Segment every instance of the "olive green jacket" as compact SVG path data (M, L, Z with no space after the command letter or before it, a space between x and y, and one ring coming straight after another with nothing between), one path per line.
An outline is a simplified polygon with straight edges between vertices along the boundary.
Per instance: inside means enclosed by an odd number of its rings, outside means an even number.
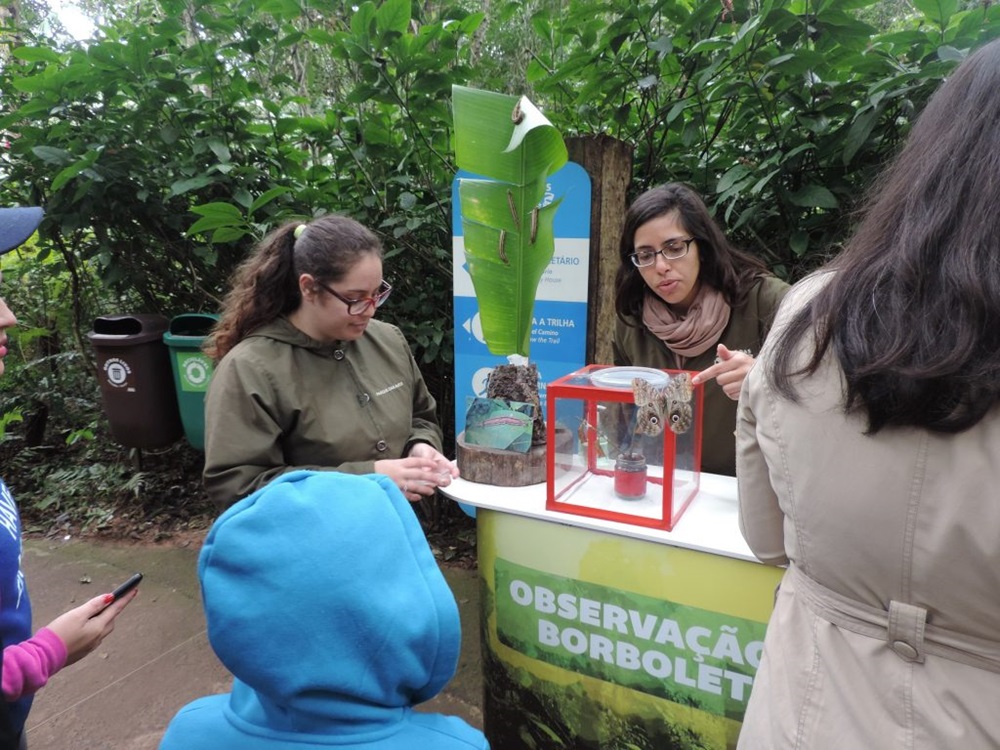
M718 342L733 350L743 350L756 357L770 328L778 306L789 287L785 282L771 276L760 279L751 290L745 303L732 311L730 320ZM704 385L704 410L702 424L702 450L701 469L705 472L735 476L735 435L737 402L729 398L714 380ZM651 367L659 369L679 369L678 357L657 337L644 326L640 318L635 326L630 326L617 319L613 347L614 364ZM680 369L700 371L715 363L716 346L714 345L701 355L681 360Z
M251 333L224 356L217 366L204 403L206 427L204 482L209 496L224 508L282 474L296 469L334 470L355 474L373 473L375 460L402 458L413 442L426 442L442 450L441 433L435 414L436 407L402 333L397 327L373 319L362 337L356 341L325 343L314 340L282 318Z

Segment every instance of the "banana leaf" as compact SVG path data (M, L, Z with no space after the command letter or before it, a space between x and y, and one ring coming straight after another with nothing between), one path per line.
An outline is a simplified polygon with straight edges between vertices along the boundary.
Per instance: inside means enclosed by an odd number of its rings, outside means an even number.
M459 190L467 264L479 305L484 339L491 353L500 355L529 354L532 317L537 286L554 253L554 218L560 199L541 207L548 177L564 165L569 158L562 136L526 97L517 97L453 85L456 163L464 170L489 179L460 179Z

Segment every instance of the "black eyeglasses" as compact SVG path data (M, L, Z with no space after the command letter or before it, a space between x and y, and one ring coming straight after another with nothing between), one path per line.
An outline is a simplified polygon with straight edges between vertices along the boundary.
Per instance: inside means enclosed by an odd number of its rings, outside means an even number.
M371 297L364 297L356 299L349 299L343 296L322 282L317 281L318 285L333 296L347 305L347 312L351 315L360 315L366 313L370 307L378 308L387 300L392 291L392 287L387 281L383 280L377 292Z
M659 250L647 249L642 249L630 254L629 257L636 268L647 267L655 263L657 255L662 255L665 260L674 260L682 258L688 253L690 245L696 238L690 237L685 239L678 238L667 240Z

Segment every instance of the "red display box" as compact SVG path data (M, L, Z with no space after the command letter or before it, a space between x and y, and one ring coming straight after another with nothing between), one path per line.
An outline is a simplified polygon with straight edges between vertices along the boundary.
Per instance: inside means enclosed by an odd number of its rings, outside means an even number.
M691 386L690 379L694 372L636 367L588 366L547 384L546 509L671 531L699 490L702 432L703 386ZM573 436L573 440L556 440L556 434ZM634 387L635 378L647 384Z

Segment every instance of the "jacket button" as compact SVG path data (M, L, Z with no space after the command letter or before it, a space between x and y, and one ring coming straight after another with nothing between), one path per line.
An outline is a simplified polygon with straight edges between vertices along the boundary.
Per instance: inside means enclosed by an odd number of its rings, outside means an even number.
M910 660L916 659L918 655L917 649L907 642L900 640L896 640L891 645L892 648L897 654L905 659Z
M363 393L358 395L358 399L359 403L363 406L370 402L371 399L369 394Z
M378 452L383 452L387 450L388 446L387 442L383 440L380 440L376 443L375 447Z
M333 355L335 360L339 361L344 359L344 355L345 356L343 351L339 349L335 350Z

